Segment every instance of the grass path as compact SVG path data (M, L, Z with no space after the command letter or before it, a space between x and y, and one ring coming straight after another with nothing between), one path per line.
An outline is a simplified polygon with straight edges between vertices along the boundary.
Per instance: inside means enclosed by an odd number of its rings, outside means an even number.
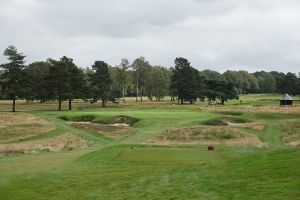
M245 131L256 137L257 137L263 142L267 144L267 148L273 150L282 148L287 147L281 140L280 136L281 132L281 129L280 124L279 126L277 122L271 122L267 121L266 124L267 124L264 130L260 131L256 131L252 129L246 128L244 128Z
M280 124L279 126L277 122L272 122L267 125L266 129L263 134L262 137L263 141L267 143L269 148L273 148L276 149L284 147L283 141L282 143L280 136L281 130Z
M62 120L57 118L57 115L53 115L50 111L50 114L37 112L35 112L31 113L41 117L42 118L47 120L52 123L56 125L57 129L54 131L44 134L43 134L31 139L38 139L50 137L53 137L53 135L59 135L65 133L70 133L78 135L91 142L96 143L96 145L102 145L109 144L113 143L113 140L87 130L83 129L79 129L74 127Z

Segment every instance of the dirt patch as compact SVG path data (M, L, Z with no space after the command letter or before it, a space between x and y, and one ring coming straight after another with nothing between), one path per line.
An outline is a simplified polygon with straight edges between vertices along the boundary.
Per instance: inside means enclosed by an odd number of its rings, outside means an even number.
M31 153L43 151L52 151L54 152L63 150L67 149L69 150L78 147L83 147L87 145L87 141L78 136L71 134L66 133L68 134L66 134L51 138L37 141L33 141L20 143L2 144L0 144L0 155L3 156L7 156L19 154L24 153Z
M203 123L204 125L217 126L224 126L238 124L249 123L250 121L244 119L236 118L231 118L227 117L225 118L219 118L210 120Z
M129 125L124 123L106 124L102 124L86 122L73 122L72 125L73 126L77 128L81 128L95 132L107 137L112 138L116 138L128 135L129 134L134 132L134 129L130 127L129 126Z
M219 145L240 146L250 146L263 147L266 145L257 138L237 128L221 127L201 126L197 126L197 127L174 129L169 130L150 139L147 143L154 144L192 144L215 145Z
M40 134L54 130L56 128L55 125L47 121L36 116L31 115L26 113L11 113L1 112L0 115L0 143L6 143L15 142L29 138Z
M296 120L285 120L281 121L282 129L281 137L283 141L284 142L292 146L300 146L300 122L299 118L298 120L294 119Z

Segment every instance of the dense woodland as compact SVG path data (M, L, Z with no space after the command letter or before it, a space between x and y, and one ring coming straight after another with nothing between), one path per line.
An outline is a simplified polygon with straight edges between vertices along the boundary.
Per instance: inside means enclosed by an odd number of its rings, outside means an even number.
M136 97L136 101L143 101L146 95L148 101L159 101L166 96L171 96L172 101L177 101L182 104L186 102L193 103L198 100L206 101L210 104L217 103L224 104L227 100L239 98L239 94L260 93L287 93L291 95L300 95L300 74L288 73L284 73L275 71L269 72L261 71L253 73L249 73L246 71L232 71L228 70L222 74L218 72L206 69L201 72L192 66L186 58L176 58L174 67L168 68L161 66L151 65L145 58L141 57L135 59L132 63L123 58L118 66L111 66L103 61L95 61L91 67L83 68L76 66L72 58L64 56L58 60L50 59L43 61L36 62L26 65L25 60L26 56L21 53L13 46L10 46L5 50L3 55L7 57L7 62L0 65L1 69L0 74L1 99L13 100L12 110L15 111L15 99L37 100L43 102L54 100L58 100L58 110L61 110L61 105L62 101L68 101L70 111L72 108L72 99L81 99L94 103L100 100L104 108L106 101L118 102L125 101L126 96Z

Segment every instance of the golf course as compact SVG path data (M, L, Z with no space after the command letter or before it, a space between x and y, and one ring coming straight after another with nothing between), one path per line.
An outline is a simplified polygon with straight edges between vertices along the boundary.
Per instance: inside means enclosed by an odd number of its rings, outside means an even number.
M166 99L161 102L150 102L136 103L129 98L126 103L110 104L105 108L100 108L100 105L81 102L75 103L72 111L66 111L67 102L63 102L63 111L56 111L56 102L49 103L17 102L18 113L10 113L10 101L1 101L0 110L0 199L159 199L300 199L300 104L281 108L278 101L280 95L242 95L239 100L231 100L224 106L209 106L203 102L190 105L180 105ZM207 151L210 145L214 146L214 151Z

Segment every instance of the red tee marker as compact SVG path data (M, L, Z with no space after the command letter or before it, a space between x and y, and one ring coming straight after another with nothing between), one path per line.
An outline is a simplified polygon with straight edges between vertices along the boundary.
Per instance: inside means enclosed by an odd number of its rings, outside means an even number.
M214 147L212 146L208 146L208 151L214 151Z

